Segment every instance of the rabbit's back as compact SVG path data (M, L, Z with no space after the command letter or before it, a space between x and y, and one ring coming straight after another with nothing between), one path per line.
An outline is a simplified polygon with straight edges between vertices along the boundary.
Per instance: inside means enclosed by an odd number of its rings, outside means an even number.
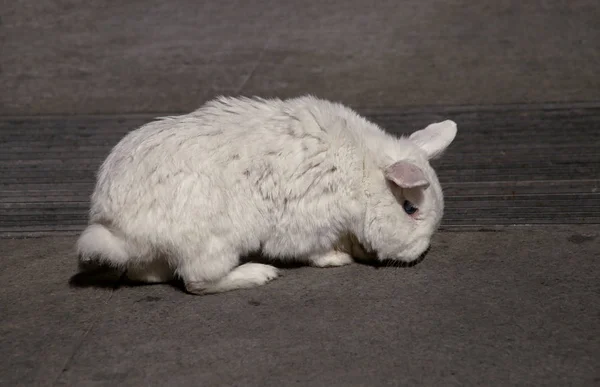
M224 99L212 102L188 115L160 119L130 133L115 147L101 168L92 201L91 220L111 223L128 235L134 235L138 238L173 239L173 233L193 240L206 233L218 234L229 239L228 243L243 245L252 251L260 246L274 255L285 253L293 248L295 252L314 249L314 235L320 235L326 245L358 205L359 157L354 153L350 144L324 130L310 113L281 101Z

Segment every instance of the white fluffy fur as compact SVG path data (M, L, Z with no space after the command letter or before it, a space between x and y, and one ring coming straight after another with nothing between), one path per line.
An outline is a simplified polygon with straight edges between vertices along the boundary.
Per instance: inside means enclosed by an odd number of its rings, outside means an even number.
M456 125L450 121L434 124L408 138L396 138L342 105L307 96L288 100L273 100L222 97L189 114L159 119L131 132L116 145L100 169L90 211L90 225L79 239L77 247L82 262L94 260L130 269L133 279L152 282L170 279L174 273L183 279L189 292L202 294L260 285L276 277L278 272L271 266L252 264L238 266L240 257L258 251L271 258L301 260L316 266L338 266L352 262L348 253L357 249L348 241L357 240L361 251L374 252L379 259L414 261L428 248L431 236L439 225L443 211L442 189L427 159L438 156L454 140ZM428 181L428 186L406 189L399 188L384 171L397 161L411 163ZM410 217L401 206L408 199L420 209Z

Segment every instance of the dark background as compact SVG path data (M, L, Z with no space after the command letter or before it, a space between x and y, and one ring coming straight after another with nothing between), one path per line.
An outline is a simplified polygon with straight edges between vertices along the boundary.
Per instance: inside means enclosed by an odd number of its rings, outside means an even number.
M317 386L442 385L598 385L600 381L600 263L600 15L598 1L326 1L37 1L4 2L0 9L0 348L0 385L313 385ZM191 111L218 94L290 97L308 93L346 103L395 134L408 133L436 120L453 119L458 123L459 136L444 157L435 164L446 194L446 216L427 259L413 268L377 268L359 264L335 269L298 268L286 270L284 277L264 287L206 297L186 295L177 285L131 286L115 279L98 288L77 282L73 244L84 225L95 172L110 149L127 132L159 115Z

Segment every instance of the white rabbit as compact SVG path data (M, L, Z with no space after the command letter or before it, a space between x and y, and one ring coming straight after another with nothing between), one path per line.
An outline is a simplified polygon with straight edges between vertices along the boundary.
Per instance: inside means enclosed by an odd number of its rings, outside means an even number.
M209 102L191 114L161 118L129 133L113 149L101 167L91 200L90 223L77 242L80 264L97 262L127 269L130 278L147 282L168 281L175 275L183 280L187 291L199 295L262 285L279 276L274 266L257 263L240 264L240 257L257 251L272 259L301 261L318 267L339 266L353 262L350 253L364 252L381 260L414 261L426 251L443 215L443 195L437 177L428 160L440 155L455 137L457 129L453 121L436 123L405 138L394 137L345 106L309 96L294 99L220 98Z

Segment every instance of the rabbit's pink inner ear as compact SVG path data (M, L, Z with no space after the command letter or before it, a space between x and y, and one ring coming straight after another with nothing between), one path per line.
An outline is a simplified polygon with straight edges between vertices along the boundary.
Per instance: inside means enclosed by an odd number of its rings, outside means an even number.
M402 188L415 188L419 187L426 188L430 185L423 172L419 167L412 163L407 161L399 161L387 167L384 172L387 179L393 182L398 186Z

